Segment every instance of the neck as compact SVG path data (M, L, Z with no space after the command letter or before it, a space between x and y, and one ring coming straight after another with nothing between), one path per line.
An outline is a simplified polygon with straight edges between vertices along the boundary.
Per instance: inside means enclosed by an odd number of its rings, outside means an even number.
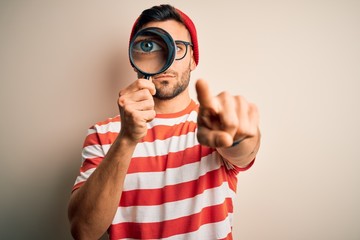
M155 105L155 109L156 113L160 114L164 114L175 113L183 110L190 104L191 100L190 96L188 91L186 90L174 98L173 99L165 100L154 98Z

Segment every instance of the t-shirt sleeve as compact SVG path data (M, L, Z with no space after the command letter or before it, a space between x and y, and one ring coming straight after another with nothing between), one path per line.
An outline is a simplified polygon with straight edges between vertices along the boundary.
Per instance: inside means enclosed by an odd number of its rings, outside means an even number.
M239 172L246 171L252 167L255 161L255 157L248 165L244 167L240 167L233 164L227 160L225 159L223 159L223 161L228 171L232 172L235 175L237 175Z
M103 159L105 154L104 153L103 147L100 141L99 135L95 126L89 128L86 138L85 138L81 155L82 160L79 174L76 179L72 191L73 191L81 187L92 174Z

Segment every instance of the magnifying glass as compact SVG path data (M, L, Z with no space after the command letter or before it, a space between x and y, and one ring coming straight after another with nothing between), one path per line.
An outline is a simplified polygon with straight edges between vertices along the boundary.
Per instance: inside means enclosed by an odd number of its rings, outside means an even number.
M129 55L130 61L132 66L137 69L140 73L144 75L144 78L148 79L152 76L159 74L165 71L170 67L173 62L175 58L176 50L176 46L174 41L170 34L164 30L160 28L154 27L148 27L150 28L145 28L136 33L131 40L129 48Z

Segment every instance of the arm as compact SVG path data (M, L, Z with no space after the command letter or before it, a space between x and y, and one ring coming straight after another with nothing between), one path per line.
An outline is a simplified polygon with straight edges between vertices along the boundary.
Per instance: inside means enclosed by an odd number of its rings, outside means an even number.
M146 135L147 131L146 123L155 117L154 104L152 96L155 92L155 88L150 81L143 79L139 79L128 87L120 91L118 102L122 123L122 127L118 136L112 145L107 154L97 168L84 184L83 186L73 192L70 198L68 212L72 234L75 239L99 239L111 224L119 203L123 189L124 182L128 167L130 163L133 152L140 139Z
M241 167L245 167L253 161L257 153L260 146L259 113L255 104L250 103L240 96L233 96L225 92L221 93L215 97L211 95L208 84L204 80L199 80L196 84L196 89L200 106L198 118L198 139L201 144L212 147L217 148L218 152L227 160L234 165ZM233 145L234 142L238 144Z
M68 212L70 221L72 234L75 239L99 239L110 225L117 209L123 188L123 184L134 146L134 144L126 139L118 138L113 144L106 156L97 168L85 183L83 186L73 192L70 199Z

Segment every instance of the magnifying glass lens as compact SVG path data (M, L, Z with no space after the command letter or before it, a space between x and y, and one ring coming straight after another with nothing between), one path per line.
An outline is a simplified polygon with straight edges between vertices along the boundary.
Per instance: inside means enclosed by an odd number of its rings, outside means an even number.
M132 51L133 62L136 67L142 71L150 74L159 72L165 65L167 61L168 55L168 50L166 45L159 36L143 36L141 35L134 39L134 44L131 51Z
M131 41L129 51L129 55L132 66L134 67L147 78L165 71L171 65L175 58L175 44L172 38L169 33L164 30L159 28L152 27L150 28L146 28L141 30L135 35Z

